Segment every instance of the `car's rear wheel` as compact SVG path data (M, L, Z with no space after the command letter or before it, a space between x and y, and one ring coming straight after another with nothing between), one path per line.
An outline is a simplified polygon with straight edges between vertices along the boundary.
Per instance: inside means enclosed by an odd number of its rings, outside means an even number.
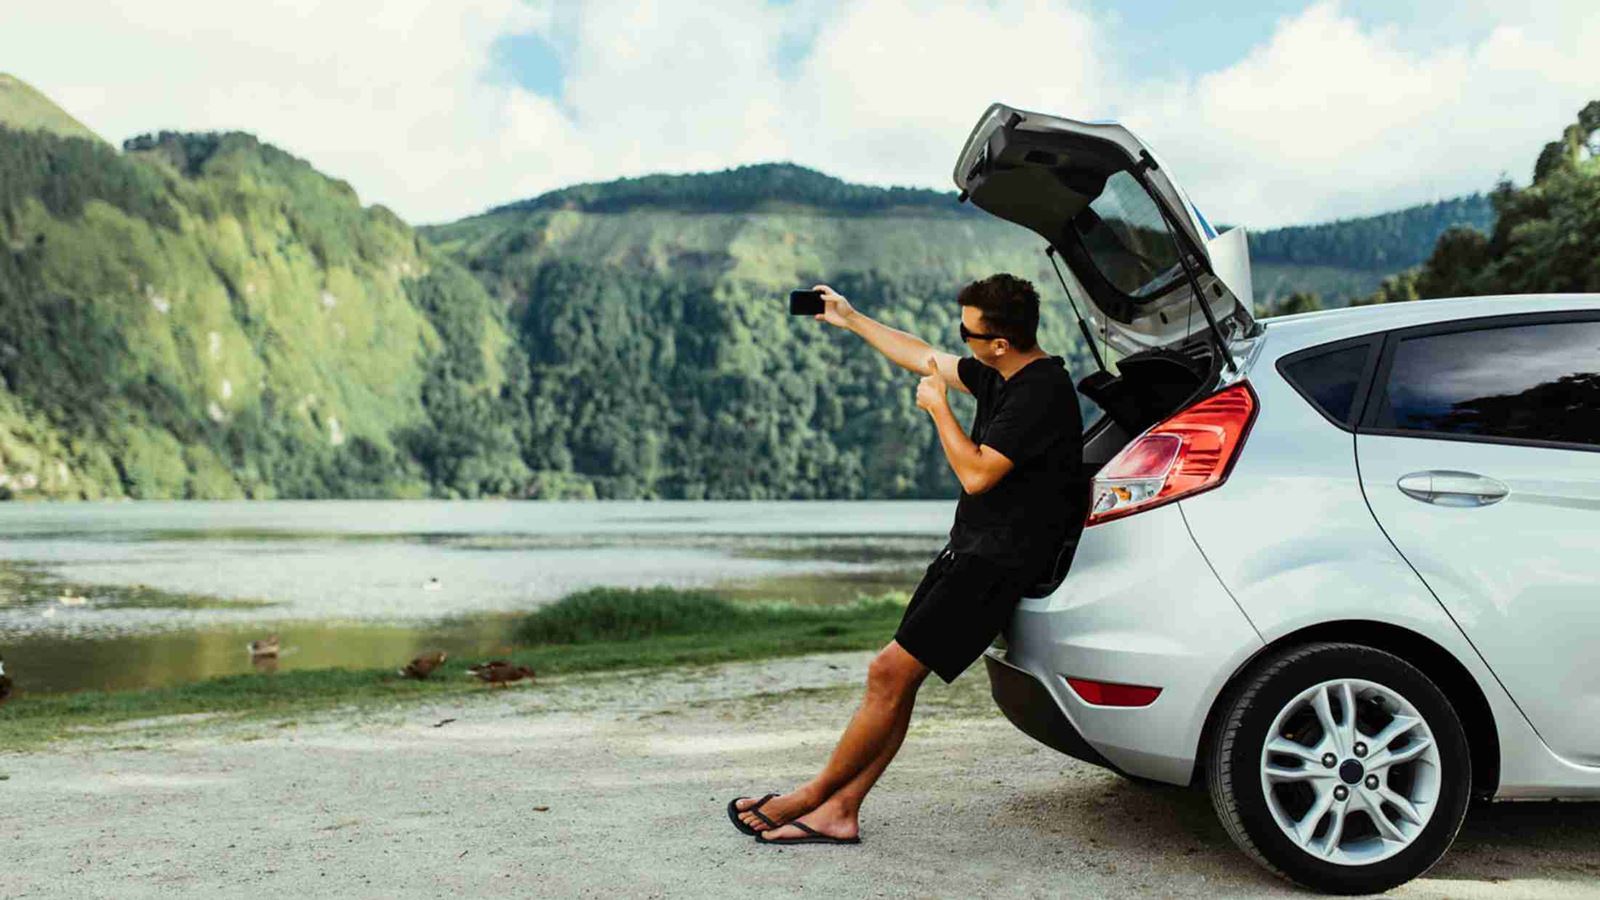
M1239 846L1267 868L1315 890L1338 893L1377 893L1421 875L1445 853L1461 825L1470 798L1471 760L1464 730L1447 697L1419 670L1394 654L1353 644L1318 643L1287 649L1261 662L1241 679L1222 712L1207 762L1209 787L1219 818Z

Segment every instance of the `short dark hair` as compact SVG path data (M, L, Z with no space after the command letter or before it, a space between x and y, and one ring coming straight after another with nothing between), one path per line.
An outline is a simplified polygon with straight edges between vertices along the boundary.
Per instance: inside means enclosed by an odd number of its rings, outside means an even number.
M1039 295L1031 282L1007 273L1000 273L971 283L962 289L958 296L959 305L980 309L986 330L1008 340L1011 345L1022 351L1032 350L1036 345L1040 305Z

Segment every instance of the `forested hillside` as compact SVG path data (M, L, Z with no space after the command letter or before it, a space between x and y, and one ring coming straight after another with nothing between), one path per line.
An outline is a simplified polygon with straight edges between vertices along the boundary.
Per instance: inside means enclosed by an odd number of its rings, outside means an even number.
M1286 227L1249 234L1252 262L1260 262L1343 267L1389 273L1416 265L1428 257L1440 234L1453 227L1464 227L1486 233L1492 228L1496 216L1489 198L1478 194L1420 205L1378 215L1305 226Z
M504 312L469 275L425 244L401 221L382 207L362 207L350 186L319 174L304 162L243 134L164 134L131 140L122 154L94 137L84 137L33 102L28 116L9 121L18 103L0 109L0 496L183 498L512 494L526 483L526 363L504 325Z
M505 302L531 363L532 466L540 495L704 497L949 497L956 489L935 439L911 401L913 382L848 335L785 315L786 292L825 279L867 311L956 350L954 294L966 280L1007 269L1034 280L1046 302L1046 345L1069 356L1079 377L1092 366L1036 236L956 202L953 193L858 186L794 165L759 165L715 173L651 177L572 187L499 208L482 216L423 230ZM1346 295L1369 293L1386 275L1421 260L1440 232L1455 222L1481 226L1490 212L1483 198L1465 198L1360 220L1267 232L1254 242L1269 260L1266 278L1280 289L1256 292L1264 312L1292 292L1314 288L1326 271L1348 277Z
M1385 277L1417 265L1427 258L1440 235L1452 228L1464 228L1486 233L1493 227L1495 214L1489 197L1475 194L1381 214L1314 225L1287 227L1248 234L1258 307L1269 312L1293 295L1316 294L1326 305L1342 305L1373 291Z
M1044 346L1067 356L1080 377L1092 364L1070 336L1076 327L1036 237L1008 223L964 211L948 193L861 188L795 166L754 166L682 179L645 179L570 189L426 232L504 300L531 362L532 464L543 495L574 492L611 497L950 497L957 491L934 434L912 401L916 377L891 366L852 335L786 313L788 290L826 280L872 315L947 348L960 351L954 295L966 281L1007 269L1035 280L1045 303Z
M619 213L641 208L662 211L726 213L798 209L821 210L842 214L901 213L979 217L984 215L973 207L958 203L954 193L897 187L884 188L856 185L798 165L781 163L749 166L718 172L677 175L655 175L567 187L493 209L490 214L560 209L601 213Z

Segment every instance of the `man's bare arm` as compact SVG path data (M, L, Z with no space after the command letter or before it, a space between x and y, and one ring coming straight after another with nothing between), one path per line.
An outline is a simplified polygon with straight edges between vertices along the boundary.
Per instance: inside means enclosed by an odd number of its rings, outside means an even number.
M935 351L929 362L930 367L940 376L947 386L970 394L970 391L961 379L958 370L959 357L953 354Z
M917 405L930 414L949 464L968 495L982 494L993 487L1015 467L1013 461L990 446L977 444L965 433L948 405L942 380L930 375L920 382L917 391Z
M929 344L913 335L877 322L854 308L849 301L826 285L817 285L813 288L822 294L826 310L814 318L856 333L893 363L923 376L938 374L948 386L970 393L959 377L957 370L958 356L935 350Z

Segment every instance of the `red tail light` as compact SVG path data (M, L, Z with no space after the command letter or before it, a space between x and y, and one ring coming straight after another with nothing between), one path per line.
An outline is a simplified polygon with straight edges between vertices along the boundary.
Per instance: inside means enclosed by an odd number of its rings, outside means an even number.
M1147 430L1104 465L1093 480L1092 506L1086 524L1090 526L1161 505L1223 484L1251 426L1257 410L1257 399L1247 382L1241 381L1201 400Z

